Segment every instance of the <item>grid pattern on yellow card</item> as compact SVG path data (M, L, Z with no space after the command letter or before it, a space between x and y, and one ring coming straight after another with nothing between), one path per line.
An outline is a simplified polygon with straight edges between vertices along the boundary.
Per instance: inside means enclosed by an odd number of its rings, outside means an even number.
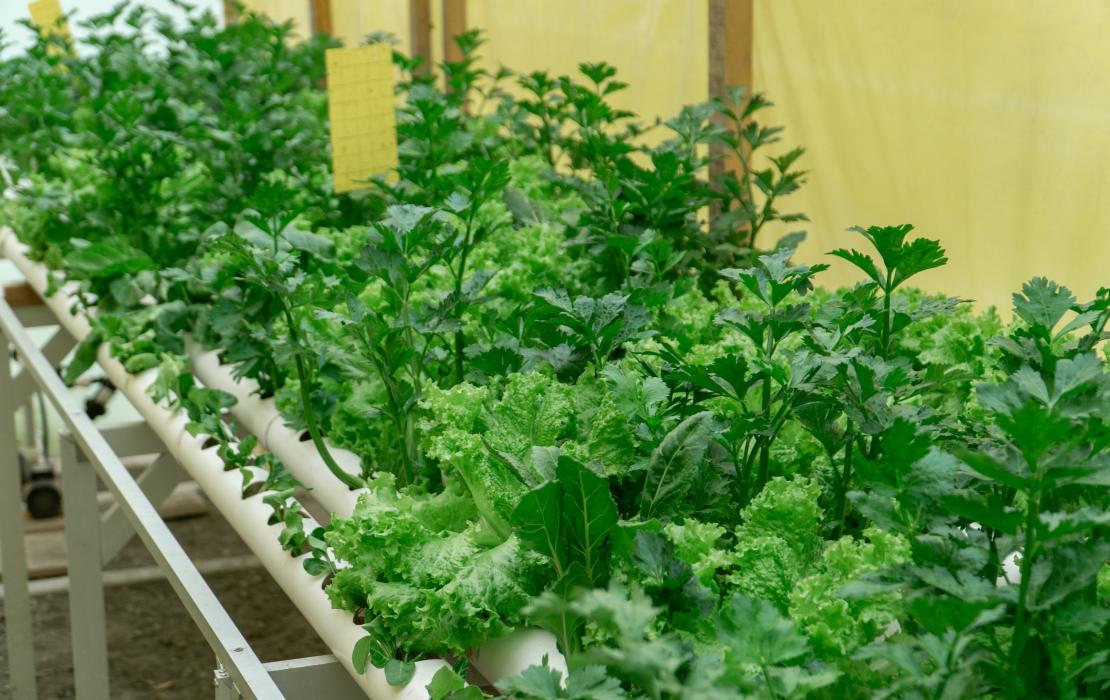
M66 36L70 35L68 26L64 21L59 27L55 27L55 23L63 14L60 0L37 0L28 4L28 9L33 23L39 27L44 33L48 34L56 32Z
M367 186L364 181L373 175L383 173L397 166L397 156L391 51L386 43L367 46L330 49L326 51L327 81L332 157L335 191L341 193Z

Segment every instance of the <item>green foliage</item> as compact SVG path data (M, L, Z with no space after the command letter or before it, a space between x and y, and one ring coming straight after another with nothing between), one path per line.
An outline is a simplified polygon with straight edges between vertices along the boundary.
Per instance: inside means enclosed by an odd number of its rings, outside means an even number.
M399 167L350 195L332 193L323 73L326 36L294 44L290 28L251 14L222 29L211 16L193 14L183 28L135 4L91 20L85 47L41 35L26 53L0 62L0 149L5 154L0 217L51 271L51 293L67 282L92 329L64 370L72 383L107 351L132 372L156 370L151 396L186 417L188 427L267 504L281 545L367 633L351 652L356 668L374 663L394 685L409 683L421 658L452 659L428 687L436 700L474 700L483 691L465 684L467 653L524 625L553 631L570 664L540 663L495 685L511 697L550 699L798 697L1104 697L1110 690L1108 529L1110 288L1083 302L1059 283L1035 277L1015 295L1012 325L955 297L922 294L911 283L947 260L941 245L904 225L854 229L870 248L832 251L859 271L860 282L840 291L819 287L824 266L795 260L803 216L779 210L805 180L801 148L776 150L782 129L761 124L768 99L738 88L651 126L614 104L626 86L607 63L582 63L574 76L483 71L476 30L457 37L461 58L433 67L397 54ZM290 472L231 420L232 396L199 385L187 369L186 336L275 400L285 423L312 441L323 468L360 493L357 509L313 528ZM347 447L362 460L360 474L342 472L332 448ZM166 50L154 52L143 31L156 33Z
M520 501L512 516L515 533L522 542L548 560L555 574L556 590L568 591L579 587L590 588L605 585L609 578L612 550L612 533L618 521L617 509L609 494L607 481L569 457L560 457L552 479L528 492ZM578 649L577 622L563 613L549 623L565 649Z
M381 668L391 659L409 660L439 650L465 651L486 638L506 634L519 619L520 610L546 579L539 558L524 551L514 537L491 546L476 525L477 514L471 502L460 489L450 488L436 495L399 493L390 477L382 477L371 483L371 490L361 496L353 516L333 523L324 537L337 557L351 565L338 571L327 591L334 605L363 617L374 650L368 658Z

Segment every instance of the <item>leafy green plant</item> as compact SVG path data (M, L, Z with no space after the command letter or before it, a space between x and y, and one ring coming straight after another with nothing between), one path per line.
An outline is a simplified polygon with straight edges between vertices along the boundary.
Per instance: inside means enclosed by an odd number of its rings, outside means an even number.
M1082 304L1055 282L1034 278L1015 297L1013 323L950 296L924 294L910 286L947 259L939 244L900 226L857 228L873 250L833 250L863 275L859 284L836 291L819 287L824 266L795 259L801 232L780 231L805 218L781 209L804 180L800 149L777 150L781 129L763 124L767 98L738 89L651 125L615 105L626 86L607 63L582 63L576 77L483 70L477 31L458 37L462 58L434 68L397 53L399 166L351 195L333 193L328 161L323 51L333 40L291 41L292 27L249 14L225 27L197 13L182 27L139 5L125 5L90 21L84 47L40 35L27 53L0 61L0 149L5 155L0 217L51 271L50 294L66 287L93 329L65 367L69 381L90 370L104 346L132 372L159 369L152 397L188 417L188 429L242 478L245 499L263 492L282 545L366 633L351 652L356 669L377 665L393 685L409 683L421 658L448 659L427 690L436 699L473 700L484 691L466 683L470 652L525 625L554 632L571 672L551 658L495 684L502 694L523 699L878 697L1102 697L1108 693L1108 363L1110 289ZM187 369L186 336L273 398L287 425L307 432L325 469L360 492L355 510L312 528L291 472L234 423L231 396L199 385ZM359 455L363 473L344 474L333 457L338 446ZM166 50L151 52L151 31Z

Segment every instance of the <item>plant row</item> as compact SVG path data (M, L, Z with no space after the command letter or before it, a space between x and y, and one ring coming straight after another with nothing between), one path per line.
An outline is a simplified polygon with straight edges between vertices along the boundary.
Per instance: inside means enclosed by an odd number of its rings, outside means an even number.
M523 626L550 630L571 665L568 678L543 662L486 690L521 699L1104 697L1110 690L1110 367L1105 356L1110 288L1083 302L1056 282L1036 277L1014 295L1011 323L954 296L923 294L912 281L947 262L941 246L904 225L856 228L857 247L830 251L860 273L850 288L821 288L824 265L796 260L804 217L783 208L804 180L801 149L782 148L779 128L762 124L768 100L739 88L653 124L615 106L624 85L609 65L583 63L574 76L482 70L476 31L458 37L462 59L431 67L396 53L398 168L348 195L333 194L329 167L323 37L294 44L290 28L248 14L227 28L198 13L182 28L154 12L126 4L88 23L84 46L44 35L22 55L0 62L0 146L9 187L0 216L61 281L74 281L94 330L66 367L69 380L89 370L102 343L132 371L160 370L153 392L219 444L227 469L263 469L284 546L327 580L327 594L367 630L353 657L405 684L418 659L436 655L456 662L429 687L434 698L478 698L484 690L463 684L469 651ZM184 338L190 337L276 400L287 424L313 443L324 467L361 496L356 509L306 533L292 475L251 437L238 440L230 394L200 386L189 371ZM345 472L331 452L338 446L361 457L361 473Z

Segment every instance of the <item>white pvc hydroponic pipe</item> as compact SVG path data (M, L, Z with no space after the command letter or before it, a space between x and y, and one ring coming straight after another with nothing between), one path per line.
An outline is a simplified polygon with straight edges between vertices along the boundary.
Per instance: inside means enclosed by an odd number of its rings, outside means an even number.
M231 412L238 422L259 439L263 447L275 454L298 481L311 491L314 498L330 512L347 518L352 514L361 490L351 490L329 471L311 441L301 439L300 435L286 426L272 398L261 398L258 393L258 383L252 378L235 379L230 365L220 365L219 351L205 351L189 339L186 346L194 373L205 386L227 392L237 398ZM361 471L359 457L352 451L330 447L332 454L341 468L356 475Z
M262 445L280 459L293 476L312 491L313 496L331 513L347 518L352 514L360 491L349 489L331 474L311 441L302 440L300 434L286 426L272 398L264 399L258 396L258 383L248 377L237 381L230 365L220 365L219 351L206 351L193 342L187 342L187 349L194 372L205 386L221 389L234 396L237 401L231 410L237 421L258 437ZM546 655L549 667L567 674L567 663L559 650L555 636L545 630L519 630L504 638L491 640L473 655L472 662L485 678L493 682L516 674L533 665L540 665ZM352 451L328 446L337 462L347 471L359 473L360 458Z
M238 471L225 471L216 447L204 448L205 435L193 436L185 429L188 418L156 404L146 391L158 376L155 369L136 376L128 374L120 362L111 356L107 344L98 350L98 362L109 378L128 399L181 465L197 483L304 616L369 697L379 700L422 700L428 698L426 686L437 671L448 664L440 660L418 661L416 674L407 686L399 687L389 686L383 671L370 665L365 674L359 674L352 668L351 651L364 632L351 622L350 614L332 608L322 589L321 577L310 576L302 567L302 557L294 558L282 549L278 540L282 525L266 525L271 512L261 493L245 499L241 496L242 478ZM0 229L0 248L24 275L32 288L42 297L64 327L80 342L91 330L86 318L70 313L70 306L77 304L70 284L51 297L45 295L49 275L45 267L28 259L22 245L9 229ZM306 517L305 526L310 529L316 525Z

